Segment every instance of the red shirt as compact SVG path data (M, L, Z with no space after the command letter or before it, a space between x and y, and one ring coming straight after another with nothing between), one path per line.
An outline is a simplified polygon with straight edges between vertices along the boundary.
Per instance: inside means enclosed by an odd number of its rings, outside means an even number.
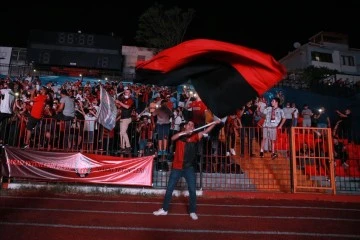
M148 103L149 99L149 92L145 90L145 91L142 92L142 102L147 103Z
M43 117L43 112L47 98L47 96L45 95L41 95L41 94L37 96L33 99L33 105L31 111L31 115L33 118L40 119Z
M143 125L140 130L140 139L143 140L152 140L152 136L153 128L151 123L146 123L148 124Z
M197 143L200 139L198 133L195 133L188 137L187 137L185 141L183 141L181 136L176 142L176 147L173 164L173 168L175 169L179 169L179 170L183 169L184 163L186 161L192 161L192 159L185 159L185 155L193 157L195 160L196 155L196 151L192 152L194 153L188 153L190 152L185 153L186 145L189 144L193 144Z
M167 104L166 102L167 107L171 110L173 109L173 103L171 101L167 101Z
M133 109L134 102L132 98L127 98L126 100L125 98L121 100L122 103L131 107L127 108L129 109L122 107L121 108L121 119L131 118L131 114Z
M189 107L193 108L192 109L192 120L197 126L199 125L203 125L205 122L205 111L207 108L205 104L201 101L194 101L189 104Z

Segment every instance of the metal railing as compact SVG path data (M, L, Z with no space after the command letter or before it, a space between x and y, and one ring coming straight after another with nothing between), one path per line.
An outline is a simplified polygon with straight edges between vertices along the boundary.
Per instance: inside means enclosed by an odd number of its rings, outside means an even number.
M341 138L347 151L348 157L345 164L339 159L333 156L331 129L305 128L294 128L278 130L275 144L276 158L272 158L270 152L266 152L266 149L271 149L271 142L265 145L264 157L260 157L260 143L262 139L262 128L242 128L239 132L235 132L234 138L230 138L223 128L211 133L200 142L197 157L196 169L198 189L210 190L233 191L295 192L305 191L331 193L360 193L360 145ZM48 118L41 121L31 132L30 148L40 151L61 151L91 153L113 156L135 157L139 156L139 132L136 130L139 122L134 119L129 126L127 133L132 147L130 151L124 152L120 147L120 126L119 121L111 132L94 121L94 130L91 135L86 129L90 122L76 119L66 122ZM172 158L171 141L165 154L158 154L157 147L158 143L156 129L144 150L143 155L154 155L153 188L166 188L169 175L171 171ZM26 117L14 117L0 122L0 144L18 147L23 146L26 133ZM300 153L305 142L311 149L311 154ZM186 188L185 181L180 181L177 188ZM12 179L12 181L21 181L21 179Z

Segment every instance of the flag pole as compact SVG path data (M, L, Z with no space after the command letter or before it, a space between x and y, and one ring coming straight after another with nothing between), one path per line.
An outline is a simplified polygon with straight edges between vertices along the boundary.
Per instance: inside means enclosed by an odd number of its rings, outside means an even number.
M195 129L190 132L194 132L202 129L212 125L216 124L217 120L214 121L209 123ZM179 136L182 136L188 134L186 133L180 133ZM224 122L226 120L226 116L225 118L221 119L221 122Z

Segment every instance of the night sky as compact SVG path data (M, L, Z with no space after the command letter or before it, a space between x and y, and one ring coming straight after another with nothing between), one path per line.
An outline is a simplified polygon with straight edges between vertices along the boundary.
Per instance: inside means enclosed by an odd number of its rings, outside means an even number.
M351 48L360 48L360 9L354 4L346 5L332 4L327 1L317 1L309 2L292 0L285 4L275 4L270 1L252 1L248 2L242 1L214 1L205 5L194 1L168 1L159 1L164 2L166 7L178 6L183 9L192 8L196 9L196 15L189 27L184 40L200 38L215 39L257 49L270 54L279 59L294 49L294 42L306 43L310 37L321 31L333 31L348 34ZM125 4L123 8L117 8L108 1L102 1L92 4L86 2L73 4L69 1L52 1L46 4L32 3L22 7L4 6L0 7L1 24L0 46L9 46L26 47L28 34L30 29L39 29L43 30L76 32L80 29L83 33L102 34L114 34L122 38L124 45L137 45L134 39L138 24L138 18L146 9L152 5L153 1L131 1L125 5L126 1L119 1L119 4Z

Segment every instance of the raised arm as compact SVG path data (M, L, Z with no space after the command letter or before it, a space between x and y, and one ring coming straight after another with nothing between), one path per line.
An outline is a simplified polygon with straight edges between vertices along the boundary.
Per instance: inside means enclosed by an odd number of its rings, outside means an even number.
M215 123L210 126L203 131L199 132L198 134L200 139L205 135L203 134L208 134L215 126L216 125L222 122L221 121L219 118L218 120L214 121Z

